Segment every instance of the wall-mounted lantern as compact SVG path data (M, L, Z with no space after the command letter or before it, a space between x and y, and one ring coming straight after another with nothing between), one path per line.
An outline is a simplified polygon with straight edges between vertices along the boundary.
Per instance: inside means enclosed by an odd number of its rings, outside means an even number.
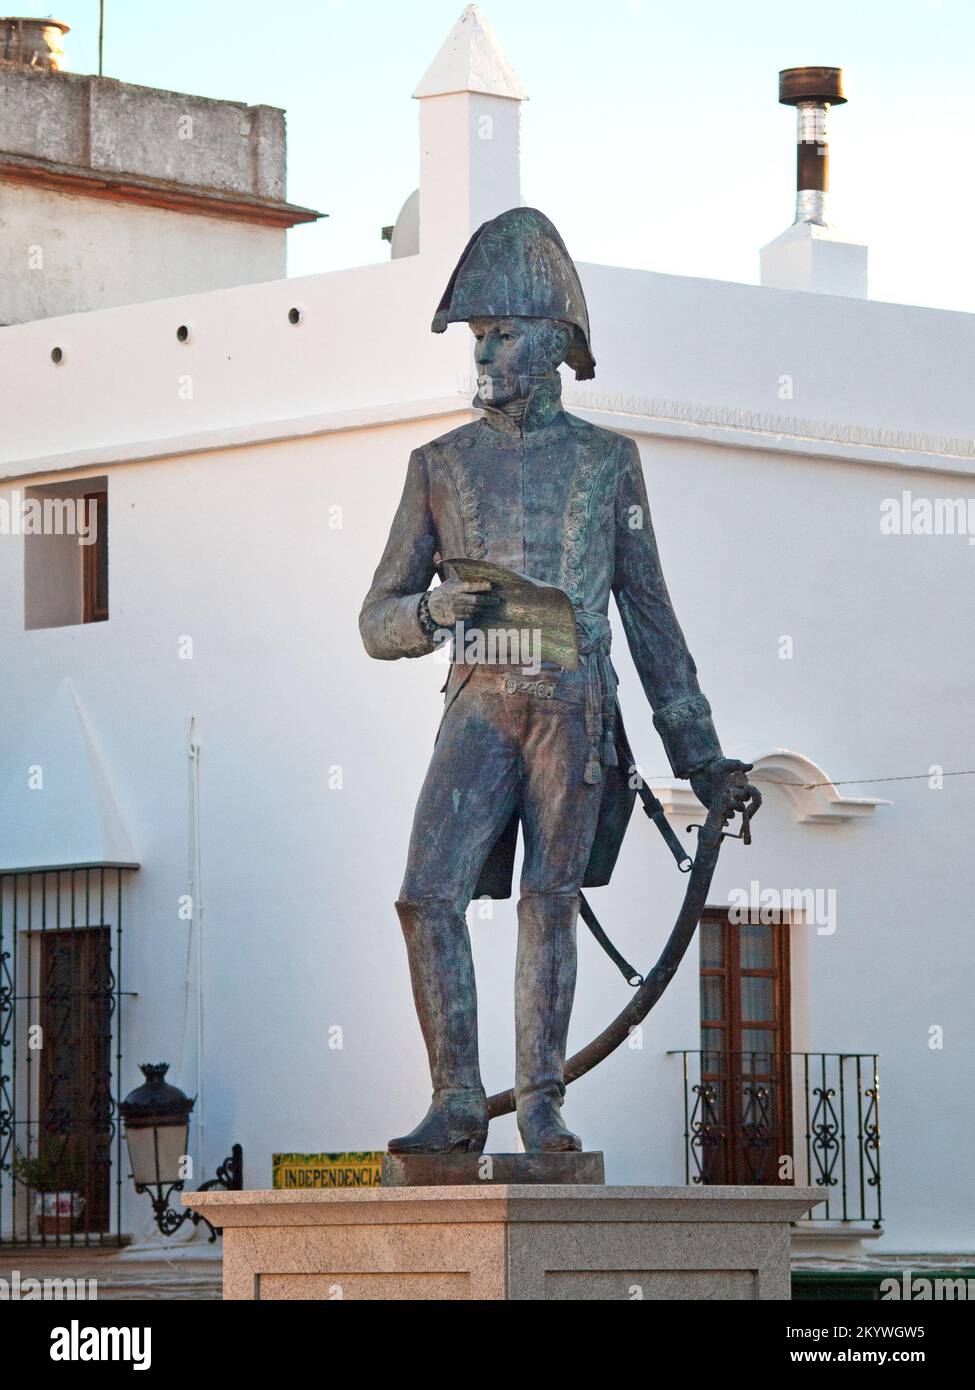
M119 1112L125 1126L125 1133L136 1192L149 1192L157 1226L163 1235L172 1235L188 1219L209 1226L211 1244L219 1233L205 1218L189 1210L178 1212L168 1205L172 1193L184 1189L183 1168L187 1154L190 1117L195 1101L165 1080L168 1064L141 1064L145 1082L119 1103ZM232 1190L242 1190L242 1147L234 1143L230 1156L217 1168L217 1177L200 1185L199 1192L220 1186Z

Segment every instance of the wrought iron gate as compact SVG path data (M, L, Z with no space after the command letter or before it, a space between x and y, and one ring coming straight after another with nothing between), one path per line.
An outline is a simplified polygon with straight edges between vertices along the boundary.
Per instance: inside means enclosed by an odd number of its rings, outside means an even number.
M122 1059L121 977L124 874L137 866L95 865L0 873L0 1243L52 1246L121 1244L121 1134L115 1104Z

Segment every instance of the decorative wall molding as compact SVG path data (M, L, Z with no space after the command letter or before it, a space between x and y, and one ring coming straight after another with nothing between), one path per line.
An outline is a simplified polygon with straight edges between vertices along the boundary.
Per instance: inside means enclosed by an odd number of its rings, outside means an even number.
M892 467L913 471L975 475L975 441L854 425L846 426L729 408L583 391L577 388L564 390L566 407L597 418L594 422L632 434L710 443L722 446ZM381 402L311 415L226 424L162 438L134 438L75 451L0 460L0 479L8 481L48 473L56 475L91 467L160 459L331 434L461 414L468 420L478 418L469 401L474 390L465 385L455 394L424 399Z
M789 452L832 452L838 457L849 457L852 450L875 453L872 461L901 464L912 467L924 466L920 458L944 460L942 466L952 471L970 472L975 464L975 439L925 434L857 423L847 424L730 407L595 391L581 385L567 388L564 395L566 407L611 415L619 420L623 429L627 420L643 422L653 433L668 427L698 438L702 430L719 432L742 447L772 448ZM900 458L876 459L875 451L904 456Z
M216 189L199 189L182 186L177 182L138 176L98 172L63 164L4 153L0 158L0 179L3 183L39 187L77 197L91 197L141 206L227 219L284 229L317 220L327 215L301 206L242 192L232 193Z
M806 756L793 750L778 748L749 760L754 764L752 775L763 796L773 783L783 791L799 823L816 824L841 822L871 817L879 806L892 805L891 801L879 798L847 796L832 782L820 766ZM651 785L651 789L661 802L667 815L680 819L704 815L704 808L686 784L667 781Z

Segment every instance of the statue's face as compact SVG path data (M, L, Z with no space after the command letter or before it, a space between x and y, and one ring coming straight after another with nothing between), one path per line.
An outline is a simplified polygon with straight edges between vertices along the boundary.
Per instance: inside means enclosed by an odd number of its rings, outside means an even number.
M475 340L474 358L477 369L479 394L482 401L497 406L525 397L531 389L531 378L551 374L564 358L570 339L570 329L558 320L517 317L505 318L480 318L469 321Z

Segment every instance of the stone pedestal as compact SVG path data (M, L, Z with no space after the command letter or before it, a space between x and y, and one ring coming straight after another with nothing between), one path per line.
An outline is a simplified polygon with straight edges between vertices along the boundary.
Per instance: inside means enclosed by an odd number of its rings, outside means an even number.
M485 1184L466 1186L295 1191L213 1191L185 1194L181 1200L224 1231L224 1298L238 1300L320 1300L333 1299L477 1300L789 1299L790 1226L821 1200L820 1189L780 1187L629 1187Z

